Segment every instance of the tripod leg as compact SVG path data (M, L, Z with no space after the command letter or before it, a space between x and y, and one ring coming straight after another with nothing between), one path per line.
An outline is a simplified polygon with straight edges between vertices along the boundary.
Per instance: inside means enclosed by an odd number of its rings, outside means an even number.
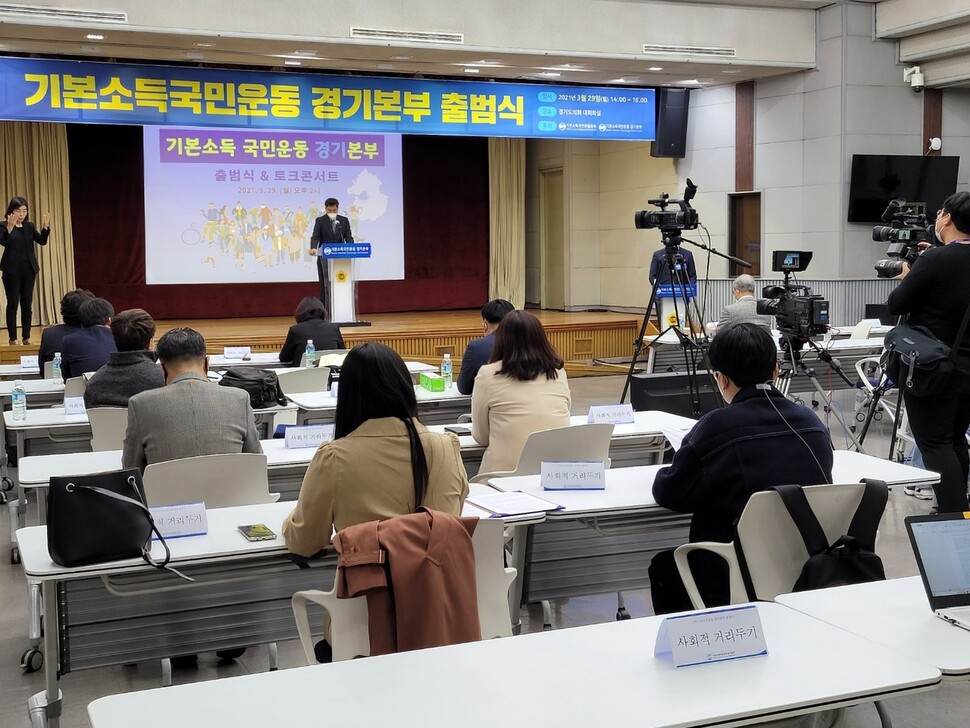
M636 370L636 366L640 355L644 347L643 342L650 319L651 312L656 306L658 323L660 319L659 303L657 300L657 285L654 284L644 315L639 332L638 336L634 343L634 351L632 360L625 380L624 385L620 399L620 403L626 402L626 398L630 388L632 377Z
M857 452L866 454L861 443L856 437L854 433L849 429L842 415L836 407L829 407L830 411L841 425L851 440ZM818 392L821 396L823 401L829 401L825 391L820 384L814 374L808 373L806 374Z

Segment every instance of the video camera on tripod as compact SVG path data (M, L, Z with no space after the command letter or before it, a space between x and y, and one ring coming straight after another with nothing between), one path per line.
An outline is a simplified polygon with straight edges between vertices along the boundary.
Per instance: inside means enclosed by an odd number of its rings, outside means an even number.
M778 330L784 335L800 339L806 339L816 335L823 334L829 330L829 302L819 295L811 295L811 289L807 286L790 283L792 273L806 270L813 256L811 251L774 251L772 270L784 273L784 283L780 286L765 286L762 292L763 298L757 301L756 308L757 314L774 316Z
M635 228L640 229L660 229L663 235L665 245L678 243L669 243L668 239L675 241L679 239L679 231L696 229L699 224L699 217L697 211L690 205L690 201L695 196L697 188L688 177L686 184L683 199L669 199L668 193L663 193L660 198L647 200L648 204L660 207L660 210L640 210L635 212ZM669 204L679 204L679 210L667 210Z
M931 243L935 241L934 233L926 218L925 207L922 203L907 203L904 198L898 198L891 201L880 218L889 225L873 227L872 239L878 242L893 241L887 248L887 258L879 260L875 263L874 268L879 278L893 279L902 272L904 261L912 265L921 252L920 243Z

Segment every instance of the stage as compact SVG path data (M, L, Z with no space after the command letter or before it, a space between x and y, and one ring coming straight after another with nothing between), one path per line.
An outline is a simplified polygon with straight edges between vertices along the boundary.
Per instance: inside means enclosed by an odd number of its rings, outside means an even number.
M347 347L367 341L379 341L396 350L406 359L437 365L445 353L450 353L457 366L469 340L482 336L482 321L479 310L469 310L372 314L361 317L371 324L367 326L346 326L341 329ZM567 363L569 376L618 373L614 367L591 365L592 360L630 356L641 321L639 315L608 312L567 312L532 310L544 326L551 341ZM288 328L295 321L290 317L263 317L259 318L157 320L157 336L174 327L187 326L198 330L205 336L210 354L221 353L224 346L250 346L255 351L277 351L282 347ZM34 333L32 346L0 346L0 363L18 363L20 356L36 354L41 332L39 326Z

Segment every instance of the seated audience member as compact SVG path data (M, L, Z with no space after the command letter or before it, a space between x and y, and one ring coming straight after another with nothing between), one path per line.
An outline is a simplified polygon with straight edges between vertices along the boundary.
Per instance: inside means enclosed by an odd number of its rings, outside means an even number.
M135 394L128 402L128 423L123 449L122 464L124 468L137 467L141 469L152 463L195 456L230 453L261 453L249 395L241 389L218 386L207 379L208 363L205 341L201 334L191 328L179 328L168 331L157 341L157 353L167 386Z
M80 304L95 297L89 290L76 289L66 293L60 303L62 323L57 325L45 328L42 332L38 355L42 373L45 364L54 359L55 353L62 352L63 339L68 335L82 330L79 315Z
M484 305L481 311L484 330L484 337L470 340L462 357L460 371L456 385L459 392L467 395L473 392L475 379L480 368L491 360L494 343L494 334L503 318L510 312L514 310L514 306L510 302L503 299L493 299Z
M282 534L289 551L309 557L330 544L333 530L415 512L419 506L459 516L469 488L457 437L451 433L431 433L417 420L417 405L411 377L401 357L386 345L373 342L354 346L343 363L337 399L334 440L319 447L303 479L296 507L283 522ZM330 662L333 653L324 639L314 647L318 662Z
M709 347L710 365L727 406L704 415L686 436L669 466L659 470L652 491L657 504L677 512L692 513L689 541L731 542L735 536L735 525L751 495L772 486L786 484L811 485L831 482L833 455L828 430L812 411L787 399L770 384L777 372L777 350L771 336L762 327L748 323L731 326L719 332ZM673 559L673 551L664 551L655 556L649 570L654 611L661 614L692 608ZM691 554L692 573L707 607L730 603L725 562L711 554Z
M736 303L728 305L722 310L718 325L718 330L722 330L732 325L742 323L750 323L761 327L770 332L772 323L772 317L757 314L756 308L757 302L755 295L755 280L751 275L743 274L735 279L732 292Z
M83 330L65 336L63 341L62 360L62 372L64 380L97 370L107 362L110 354L117 350L110 328L110 323L115 311L109 302L101 298L94 298L81 304L79 311L79 319Z
M283 523L283 535L290 552L311 556L330 544L332 530L370 521L411 513L421 506L459 516L469 487L456 435L431 433L418 421L416 399L410 375L400 355L381 343L371 342L353 347L342 365L335 417L334 440L319 446L305 475L296 507Z
M85 408L105 406L127 407L130 397L143 391L165 386L165 379L161 369L155 362L151 349L156 328L152 317L143 309L129 309L114 316L111 322L111 330L117 349L109 355L108 362L98 370L88 382L84 396Z
M528 435L536 431L568 426L570 422L570 392L562 359L548 340L541 323L533 314L523 311L513 311L505 316L496 333L491 363L482 366L476 378L472 399L472 434L475 441L487 446L479 472L509 471L515 468Z
M286 339L279 356L280 361L294 367L299 367L309 339L313 340L316 351L345 348L339 327L328 320L328 311L317 297L305 297L299 304L295 312L296 324L289 328Z

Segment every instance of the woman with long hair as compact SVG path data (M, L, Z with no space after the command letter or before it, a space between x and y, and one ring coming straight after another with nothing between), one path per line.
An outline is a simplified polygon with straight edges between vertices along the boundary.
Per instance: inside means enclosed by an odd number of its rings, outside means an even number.
M496 332L491 362L481 367L475 381L472 397L472 434L477 443L487 446L479 472L511 471L515 468L526 440L532 432L569 425L571 397L562 359L549 341L540 321L530 312L514 310L503 318Z
M316 553L330 544L332 532L356 524L415 512L421 506L459 516L468 490L467 474L461 459L458 438L452 433L431 433L418 421L416 399L410 376L401 356L381 343L369 342L352 348L342 366L335 418L334 440L318 448L304 478L296 507L283 523L283 537L291 552L308 556Z
M18 305L21 313L22 340L25 345L30 345L33 288L39 267L34 245L47 245L50 232L50 213L43 213L41 220L41 230L37 230L28 217L29 210L27 200L19 195L9 201L5 217L5 224L0 224L0 244L4 249L0 263L0 268L7 304L6 321L10 345L18 345L16 330Z

